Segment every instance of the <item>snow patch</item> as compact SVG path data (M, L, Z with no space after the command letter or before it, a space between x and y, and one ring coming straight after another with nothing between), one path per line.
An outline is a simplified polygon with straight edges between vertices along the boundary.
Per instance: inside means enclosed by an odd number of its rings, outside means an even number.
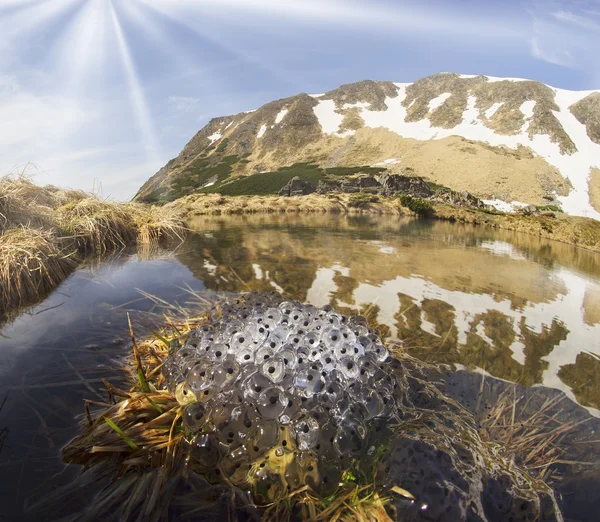
M508 213L513 212L518 208L522 208L528 206L528 204L517 201L514 201L510 203L497 199L491 200L481 200L484 204L492 206L497 210Z
M348 103L344 104L343 109L348 109L357 108L366 109L370 107L370 104L366 102L357 102L352 104Z
M262 138L262 137L265 133L267 129L267 127L264 123L260 128L257 135L257 138Z
M214 277L216 274L217 266L210 263L208 260L204 259L203 263L203 267L206 269L209 274L210 275Z
M327 93L322 93L320 94L309 94L310 97L314 98L318 98L323 96Z
M497 241L485 241L480 244L480 247L485 250L487 250L498 256L506 256L518 261L527 260L527 258L518 252L512 244L501 241L495 240Z
M447 99L451 97L453 95L450 93L444 93L432 99L429 103L429 110L430 114L432 112L445 103Z
M411 84L395 83L398 90L398 97L385 99L387 110L381 111L360 110L365 127L383 127L403 137L421 140L441 139L456 135L472 140L486 142L494 146L505 146L515 149L520 145L528 147L561 172L564 177L569 179L574 188L568 196L559 198L565 213L600 219L600 213L594 210L589 203L587 181L591 167L600 166L600 145L593 143L587 135L585 126L578 122L568 109L571 105L594 91L573 92L555 89L556 96L555 100L561 111L554 111L557 118L578 148L578 152L571 155L561 153L559 145L551 141L548 135L535 135L530 138L527 133L529 122L524 125L522 132L516 135L501 135L486 126L479 117L479 111L476 107L477 100L475 96L469 96L462 122L452 129L433 127L428 119L412 122L406 122L407 110L402 104L406 97L406 87ZM316 110L332 135L338 129L342 118L335 112L333 103L321 106L321 102ZM535 102L525 102L521 108L526 116L532 114L535 106ZM488 203L495 206L496 201ZM515 79L508 79L512 81L522 81Z
M256 264L252 264L252 267L254 271L256 279L260 280L263 279L263 273L261 268L260 265Z
M314 112L318 119L324 133L327 134L333 134L337 133L344 118L341 114L337 113L335 103L333 100L323 100L318 103L318 105L313 108Z
M485 117L488 119L492 118L495 113L502 107L504 103L502 102L500 103L494 103L490 108L485 111Z
M373 165L374 166L384 166L391 165L395 164L400 163L400 160L396 158L389 158L385 160L384 160Z
M282 109L277 115L275 119L275 124L279 124L287 114L289 112L288 109Z
M274 287L280 294L284 294L284 289L276 283L274 281L270 281L270 285Z
M218 131L213 134L209 136L208 137L211 143L211 145L216 141L222 138L222 135L220 131Z

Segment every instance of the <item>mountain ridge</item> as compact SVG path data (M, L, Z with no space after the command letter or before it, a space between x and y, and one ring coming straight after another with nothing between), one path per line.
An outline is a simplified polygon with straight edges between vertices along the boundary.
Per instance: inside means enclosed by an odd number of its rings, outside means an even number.
M239 177L265 172L274 172L297 163L314 163L324 167L384 166L391 173L411 172L456 190L466 190L500 208L509 209L525 204L560 204L567 213L600 219L598 168L600 164L600 91L563 91L535 81L440 73L409 83L367 80L344 85L319 95L300 94L270 102L255 110L214 118L189 141L179 155L168 163L144 184L136 196L138 200L171 200L196 191L226 191Z

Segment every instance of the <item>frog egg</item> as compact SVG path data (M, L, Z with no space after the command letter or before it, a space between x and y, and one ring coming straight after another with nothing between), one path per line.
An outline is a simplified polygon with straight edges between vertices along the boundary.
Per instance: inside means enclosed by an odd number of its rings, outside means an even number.
M360 375L365 375L369 377L373 376L378 367L377 364L371 354L367 354L358 358L357 362L360 369L359 372Z
M206 412L205 407L197 402L193 402L186 406L183 413L183 424L186 430L193 433L199 432L205 425L208 419Z
M276 339L280 340L282 345L286 343L288 337L291 331L291 329L288 325L284 324L280 324L271 331L269 339Z
M303 347L299 347L296 351L297 359L297 363L296 370L299 372L308 369L309 363L310 363L309 356L309 350Z
M196 400L196 396L193 390L189 386L186 381L181 381L177 386L175 392L175 396L180 405L185 405L190 403Z
M388 358L389 354L388 350L381 344L374 344L371 349L374 354L378 362L383 362Z
M257 408L259 413L264 419L271 420L277 419L284 411L288 403L288 400L282 390L277 387L273 387L263 390L257 400Z
M223 389L228 387L235 382L240 372L240 365L234 360L227 360L213 366L211 374L214 385L223 391Z
M286 315L290 315L295 308L294 304L293 303L288 301L284 301L279 304L278 308L281 313Z
M336 347L341 345L344 343L344 339L340 330L336 328L325 328L321 337L322 341L329 349L334 350L336 349Z
M294 395L286 392L287 403L283 412L279 418L280 423L286 425L297 419L301 413L302 409L302 403L301 399Z
M187 383L192 390L196 393L210 386L211 382L211 368L209 359L201 359L191 370L187 375Z
M342 358L348 356L354 356L354 344L344 342L339 344L334 348L333 352L335 356L338 361Z
M230 349L230 353L234 355L237 362L241 365L245 365L254 364L255 360L255 353L253 348L249 346L246 346L240 349Z
M280 351L278 355L282 358L286 371L287 372L293 372L298 364L298 359L295 350L292 348L285 348Z
M190 444L191 448L191 456L193 461L204 468L214 468L219 461L220 455L216 441L210 434L200 434L195 437Z
M366 410L366 414L364 417L365 420L369 420L378 417L384 413L386 407L383 401L382 397L378 391L371 389L366 389L364 393L362 398L361 403Z
M307 328L308 331L316 332L320 336L327 324L321 319L317 317L312 319Z
M223 360L228 352L228 348L227 345L215 342L208 347L206 351L206 354L211 361L215 362L219 362Z
M359 335L361 336L357 336L357 342L358 342L362 345L366 352L371 350L372 344L373 344L369 337L364 335Z
M283 314L280 309L272 307L266 310L265 314L265 318L272 321L276 324L279 324L283 315Z
M240 445L224 457L220 463L220 468L223 474L233 482L238 484L245 482L250 464L250 459L248 451L245 445Z
M351 455L359 455L366 450L366 440L367 430L364 424L356 419L348 417L342 419L338 425L338 429L333 441L333 445L336 451L340 456Z
M293 424L293 431L295 434L297 447L302 451L314 448L317 443L319 435L319 424L315 419L309 416L305 416L297 422Z
M346 391L340 386L340 384L334 381L328 381L325 385L322 394L323 397L328 406L335 406Z
M296 381L295 385L303 394L306 398L312 397L313 395L321 392L324 386L323 378L319 371L312 370L299 372L296 377Z
M249 450L254 457L271 449L279 443L280 437L280 430L277 422L271 420L259 419L250 433L248 440L248 446Z
M275 352L268 346L264 346L257 350L255 357L256 364L259 365L269 360L274 356Z
M245 348L249 347L253 344L253 340L250 333L246 328L244 330L233 335L231 339L230 348L235 353Z
M345 325L339 326L339 330L341 334L344 341L344 342L351 343L355 343L357 338L350 328Z
M269 335L269 329L262 323L257 322L249 325L247 329L246 329L250 334L253 340L259 344L262 344L266 340Z
M211 384L212 385L208 387L203 389L196 392L195 396L197 401L202 403L206 403L212 400L219 392L217 388Z
M322 369L328 373L334 370L336 366L336 362L333 354L326 352L321 353L320 362L322 366Z
M275 336L271 334L268 338L264 341L263 346L271 350L272 352L276 352L280 350L284 343L284 341L279 337Z
M355 379L358 377L360 370L358 363L353 356L345 356L339 359L339 367L341 372L345 377L347 379Z
M270 380L274 383L278 383L284 379L285 373L285 365L283 359L279 356L274 356L267 360L262 364L261 369L262 374L266 376Z
M327 323L333 327L337 327L341 325L342 323L340 314L334 313L328 313L323 319L325 323Z
M323 349L320 345L310 346L304 345L302 346L308 350L308 360L311 362L319 361L321 358L324 352L324 347Z
M294 309L289 315L290 324L298 326L299 325L304 322L308 319L301 310Z
M268 388L272 387L272 382L264 375L260 372L257 372L252 375L243 383L242 388L245 397L257 400L263 391Z

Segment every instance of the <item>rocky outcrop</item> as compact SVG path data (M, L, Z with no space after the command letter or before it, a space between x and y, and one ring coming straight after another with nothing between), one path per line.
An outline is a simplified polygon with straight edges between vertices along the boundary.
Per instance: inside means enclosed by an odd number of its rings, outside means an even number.
M428 198L433 195L433 191L428 183L419 177L399 175L381 175L382 195L391 196L402 193L413 197Z
M316 188L313 184L296 176L289 181L279 192L279 196L298 196L307 195L315 192Z
M458 192L452 190L445 187L440 187L435 193L432 199L436 201L446 203L456 206L478 208L487 208L487 205L482 202L482 201L466 191Z

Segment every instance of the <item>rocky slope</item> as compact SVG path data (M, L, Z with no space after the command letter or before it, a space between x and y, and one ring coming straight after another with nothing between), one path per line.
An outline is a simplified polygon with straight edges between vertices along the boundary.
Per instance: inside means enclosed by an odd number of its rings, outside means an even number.
M412 174L457 191L467 191L501 209L510 210L523 204L560 205L566 213L600 219L600 175L600 92L559 90L534 81L441 73L408 84L368 81L345 85L324 94L314 95L302 94L269 103L256 110L213 119L190 140L181 153L144 184L135 198L148 201L171 200L196 191L230 194L276 193L296 175L314 182L363 172L373 174L382 172Z

